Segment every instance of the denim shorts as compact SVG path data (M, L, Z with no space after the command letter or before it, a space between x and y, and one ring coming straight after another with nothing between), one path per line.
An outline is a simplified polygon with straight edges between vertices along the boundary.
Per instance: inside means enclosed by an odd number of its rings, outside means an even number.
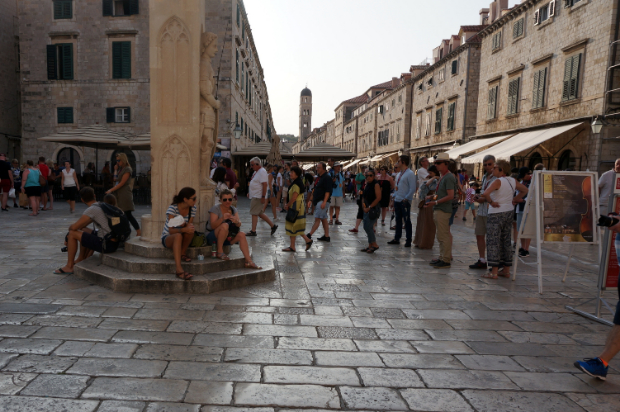
M164 248L167 248L166 243L166 239L168 236L169 235L162 237L161 242L162 240L162 246L163 244Z
M475 211L476 209L475 203L473 202L467 202L466 200L465 205L465 210L470 210Z
M208 244L212 244L217 243L217 238L214 231L210 231L206 237L206 239ZM231 243L227 240L225 240L223 245L225 246L229 246L230 244Z
M322 209L321 206L323 203L323 201L319 202L315 205L315 210L314 217L318 219L328 219L329 217L329 213L330 203L328 202L325 207L325 209Z

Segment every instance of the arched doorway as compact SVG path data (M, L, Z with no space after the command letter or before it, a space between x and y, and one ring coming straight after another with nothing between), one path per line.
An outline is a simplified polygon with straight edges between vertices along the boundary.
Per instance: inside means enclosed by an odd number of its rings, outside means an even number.
M576 162L575 161L573 154L571 150L565 150L561 155L558 162L558 170L562 171L567 169L574 170Z
M543 159L540 153L536 152L530 156L529 165L530 170L533 170L536 165L540 163L543 163Z
M118 149L113 152L111 158L111 166L110 170L113 172L114 165L116 160L116 155L120 153L122 153L126 154L132 169L133 170L132 177L136 177L136 157L134 153L131 149L125 148L121 148L123 149Z
M81 159L79 153L74 149L69 147L65 147L59 151L56 160L59 165L59 167L64 168L64 162L69 161L78 176L81 176Z

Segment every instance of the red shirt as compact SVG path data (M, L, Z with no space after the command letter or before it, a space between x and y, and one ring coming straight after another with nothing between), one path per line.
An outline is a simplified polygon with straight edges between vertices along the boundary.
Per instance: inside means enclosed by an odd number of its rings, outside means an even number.
M226 168L226 172L225 181L227 182L229 189L233 189L237 183L237 179L236 175L232 169L228 168Z
M47 179L49 175L49 167L46 165L42 163L41 162L38 166L39 169L43 177L44 177Z

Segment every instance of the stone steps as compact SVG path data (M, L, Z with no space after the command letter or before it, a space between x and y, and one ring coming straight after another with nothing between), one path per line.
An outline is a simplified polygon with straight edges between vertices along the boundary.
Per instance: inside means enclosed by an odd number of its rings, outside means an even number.
M124 249L127 253L148 258L158 258L173 259L173 253L171 249L165 248L163 246L160 242L156 243L153 243L142 241L136 238L133 238L125 243ZM205 255L205 259L211 255L211 247L192 248L190 247L187 251L188 256L193 259L196 259L199 254ZM227 247L225 247L224 252L228 254Z
M184 294L207 294L275 280L275 268L271 256L256 258L255 262L264 269L246 269L241 262L241 268L230 268L226 270L213 271L207 274L194 274L192 281L185 281L176 277L174 273L174 263L172 266L173 270L166 273L158 270L154 273L136 273L109 266L105 262L116 253L104 257L104 263L101 263L98 254L76 265L74 269L74 275L117 292L128 293ZM201 264L210 267L212 262L200 263ZM224 262L220 262L232 264L238 263ZM117 252L124 255L128 253Z

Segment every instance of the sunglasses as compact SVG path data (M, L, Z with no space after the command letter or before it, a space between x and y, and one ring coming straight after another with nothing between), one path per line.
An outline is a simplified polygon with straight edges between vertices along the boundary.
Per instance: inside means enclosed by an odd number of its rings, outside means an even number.
M443 164L447 164L446 162L442 161L435 161L434 164L436 165Z
M226 198L222 199L222 202L231 202L234 200L231 198Z
M364 176L368 178L369 177L374 177L374 175L372 174L367 174Z
M189 198L189 200L196 201L197 200L197 196L196 196Z

